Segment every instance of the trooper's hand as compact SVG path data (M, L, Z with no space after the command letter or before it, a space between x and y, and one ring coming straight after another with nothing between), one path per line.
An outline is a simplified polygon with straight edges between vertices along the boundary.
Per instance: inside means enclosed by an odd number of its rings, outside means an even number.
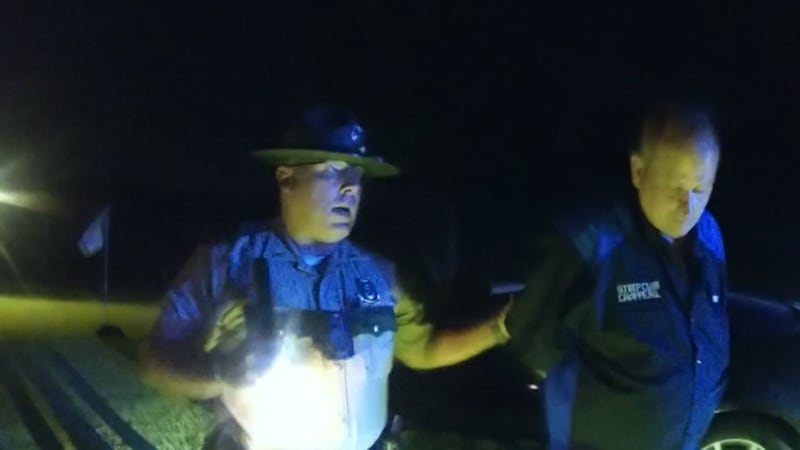
M243 344L247 337L247 332L245 312L246 301L238 301L225 304L219 309L210 322L210 328L206 334L203 350L207 353L217 352L224 353L228 353L234 350Z
M274 357L277 349L277 343L275 339L269 339L269 330L253 329L258 327L248 323L246 312L247 300L227 303L220 308L210 323L204 342L203 349L212 358L217 378L226 383L236 385L244 385L250 382L253 374L265 369Z
M255 378L253 368L254 364L253 359L253 355L244 354L238 357L231 355L220 356L216 358L217 376L221 382L230 387L242 387L252 384Z
M301 338L289 335L278 338L264 339L248 339L241 349L241 353L227 355L218 360L220 369L219 374L221 380L230 388L244 388L252 385L261 377L268 373L278 358L282 361L281 367L285 368L290 367L302 367L306 370L320 374L331 367L330 362L309 337Z
M253 383L258 376L266 371L270 366L279 352L279 342L274 339L263 339L252 335L233 351L214 355L217 377L226 384L233 386L245 386Z

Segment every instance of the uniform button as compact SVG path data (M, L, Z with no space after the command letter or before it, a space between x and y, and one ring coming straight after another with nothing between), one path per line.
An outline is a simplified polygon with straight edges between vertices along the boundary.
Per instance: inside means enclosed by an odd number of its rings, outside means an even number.
M374 327L374 332L377 333L379 332L379 327L380 326L376 325Z
M702 361L698 359L697 361L696 359L696 363L699 365L703 364L702 363Z

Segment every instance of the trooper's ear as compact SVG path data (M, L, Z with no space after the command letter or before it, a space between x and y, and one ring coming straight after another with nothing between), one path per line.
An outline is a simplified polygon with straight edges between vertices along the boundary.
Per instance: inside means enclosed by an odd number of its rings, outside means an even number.
M296 170L292 167L286 166L280 166L276 168L275 174L275 178L278 186L280 190L290 189L293 183L292 181Z
M639 189L641 184L642 173L644 169L645 163L643 156L639 152L635 152L630 155L630 163L631 179L633 186L637 189Z

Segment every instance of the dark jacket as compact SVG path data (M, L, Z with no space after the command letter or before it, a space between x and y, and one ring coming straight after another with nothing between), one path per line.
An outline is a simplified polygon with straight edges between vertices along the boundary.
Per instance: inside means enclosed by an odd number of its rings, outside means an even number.
M535 267L527 283L527 292L517 300L509 316L512 351L532 369L547 371L544 391L552 450L579 448L610 450L696 450L720 399L729 357L725 255L720 231L713 217L706 211L690 234L670 246L630 202L620 202L557 222L552 232L540 239Z

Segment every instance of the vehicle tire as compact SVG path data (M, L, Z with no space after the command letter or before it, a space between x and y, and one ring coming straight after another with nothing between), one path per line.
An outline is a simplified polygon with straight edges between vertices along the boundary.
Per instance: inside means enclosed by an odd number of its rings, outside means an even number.
M792 450L792 443L795 439L789 436L785 428L773 419L753 415L735 414L724 414L716 417L702 441L701 450L758 449L760 445L764 450Z

